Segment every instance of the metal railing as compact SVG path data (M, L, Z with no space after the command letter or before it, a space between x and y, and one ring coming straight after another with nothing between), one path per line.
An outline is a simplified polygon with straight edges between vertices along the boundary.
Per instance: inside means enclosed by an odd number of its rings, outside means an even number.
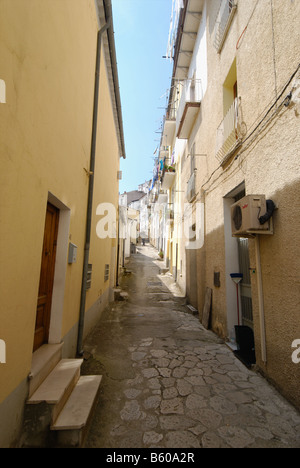
M201 80L197 79L188 79L182 82L179 90L180 94L180 98L177 103L177 118L182 115L186 103L190 103L194 102L197 103L201 102L203 97L202 84Z
M232 0L222 0L219 11L217 17L215 27L215 32L214 45L218 52L220 52L224 43L229 28L237 7L236 1Z
M174 121L176 120L177 108L177 106L176 108L174 104L174 107L168 109L166 113L165 120L170 121Z
M224 161L225 157L233 151L240 142L238 131L238 98L235 98L232 104L223 120L219 126L217 130L216 155L217 159L221 162Z
M194 171L190 178L187 185L186 198L188 202L191 202L196 195L196 175Z

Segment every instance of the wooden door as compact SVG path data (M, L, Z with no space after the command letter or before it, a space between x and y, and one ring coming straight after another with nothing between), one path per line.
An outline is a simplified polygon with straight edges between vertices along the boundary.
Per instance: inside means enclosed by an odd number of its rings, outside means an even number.
M59 215L59 210L48 202L46 216L41 266L39 289L37 305L36 320L33 351L37 350L39 347L48 342L52 297L56 254L57 238Z

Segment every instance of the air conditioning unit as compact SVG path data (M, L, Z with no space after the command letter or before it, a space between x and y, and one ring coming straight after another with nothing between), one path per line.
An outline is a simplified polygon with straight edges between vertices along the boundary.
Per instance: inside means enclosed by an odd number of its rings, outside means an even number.
M262 233L270 233L270 222L268 221L261 225L261 218L267 213L267 203L264 195L247 195L231 206L231 216L232 236L237 237L251 237L252 234Z

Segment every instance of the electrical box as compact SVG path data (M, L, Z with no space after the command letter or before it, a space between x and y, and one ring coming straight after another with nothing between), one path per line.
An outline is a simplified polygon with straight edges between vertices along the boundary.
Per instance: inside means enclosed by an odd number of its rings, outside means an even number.
M77 259L77 246L71 243L69 245L69 250L68 263L71 264L75 263Z

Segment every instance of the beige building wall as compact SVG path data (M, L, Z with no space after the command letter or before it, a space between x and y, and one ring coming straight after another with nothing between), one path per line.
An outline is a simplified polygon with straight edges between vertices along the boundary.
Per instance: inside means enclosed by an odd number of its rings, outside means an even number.
M0 253L1 261L0 280L1 288L0 339L6 343L6 364L0 364L0 437L16 436L7 421L18 427L22 416L22 408L27 392L27 377L31 368L32 352L47 200L59 209L59 226L49 339L50 343L65 342L65 357L75 354L80 301L84 249L91 143L97 35L99 27L94 0L47 0L41 1L1 0L0 5L0 78L6 86L5 102L0 102L0 137L1 237ZM96 208L99 203L108 202L118 206L118 186L119 154L117 130L112 109L113 105L104 55L102 50L95 180L90 261L93 265L92 288L87 292L85 334L109 299L109 287L114 287L117 239L100 240L96 235ZM76 263L68 264L69 241L78 246ZM104 282L105 264L110 264L110 279Z
M235 1L237 5L220 50L215 48L215 37L220 1L206 1L201 12L207 27L200 26L186 77L201 75L204 93L199 112L188 139L182 141L183 152L178 151L178 140L174 139L172 148L176 151L177 168L176 190L179 198L181 217L177 224L183 221L186 186L191 175L189 157L194 149L196 173L196 196L191 202L190 211L195 212L199 204L204 204L204 221L196 229L204 243L196 250L186 251L186 239L184 235L180 239L179 259L185 267L182 276L177 279L179 284L184 285L188 300L198 308L201 321L207 287L212 291L211 328L227 341L237 323L237 307L236 286L229 273L240 273L238 240L231 234L231 206L237 198L247 194L260 194L274 201L277 208L273 215L274 235L258 236L261 260L259 264L256 254L257 240L249 239L250 286L247 291L252 297L253 323L258 370L274 383L287 398L300 408L299 377L300 368L292 360L292 342L300 337L299 315L300 285L299 266L300 260L298 215L300 206L299 131L299 98L300 80L298 47L300 39L299 25L300 13L300 2L283 2L279 0L262 0L247 2ZM221 133L218 129L237 95L239 116L237 134L240 142L232 153L225 151L221 157L217 152ZM259 304L259 265L262 271L263 308ZM171 252L171 271L174 266L175 240ZM175 221L173 237L179 231ZM177 108L172 100L168 110ZM197 283L192 281L196 271ZM173 73L183 73L175 68ZM178 96L174 92L173 101Z
M100 69L100 91L98 120L97 143L94 188L93 208L91 238L91 246L89 263L93 265L92 270L92 285L91 289L87 291L86 304L87 316L86 321L85 336L91 327L99 317L99 306L101 310L111 297L111 290L115 286L116 280L118 216L119 188L118 173L120 166L119 150L109 86L107 68L104 59L104 50L102 50L102 59ZM98 205L107 204L110 208L109 216L111 216L110 227L114 232L112 238L109 231L105 239L99 238L97 231L97 225L103 218L102 214L97 214ZM108 266L109 278L105 280L105 267ZM104 218L109 214L105 212ZM99 213L103 213L102 209Z
M235 287L229 276L232 268L238 268L236 242L231 236L229 207L234 200L229 197L239 185L244 183L246 194L262 194L275 202L278 208L274 215L274 236L260 236L261 259L265 317L267 362L263 363L261 354L262 338L259 322L257 278L257 268L253 240L249 240L250 251L251 279L257 364L263 373L296 405L300 407L299 378L300 368L292 362L292 342L300 336L298 315L300 293L299 284L299 222L296 214L299 210L300 171L299 166L299 113L294 103L275 111L292 89L297 75L288 83L300 63L298 55L300 6L299 2L286 2L262 0L255 4L239 1L237 10L222 49L219 55L213 45L213 34L216 11L214 2L208 2L207 32L208 56L208 88L201 105L201 110L192 135L199 153L207 153L207 159L197 163L198 201L202 195L205 200L205 246L198 253L199 310L202 310L204 295L203 283L213 290L212 311L212 327L221 337L228 338L235 305ZM226 92L223 88L231 78L235 64L238 94L241 98L241 115L247 131L242 145L222 168L215 156L216 130L224 115ZM276 104L272 107L263 125L251 136L252 132L283 91L286 84L289 84ZM220 288L214 285L214 272L220 272Z

